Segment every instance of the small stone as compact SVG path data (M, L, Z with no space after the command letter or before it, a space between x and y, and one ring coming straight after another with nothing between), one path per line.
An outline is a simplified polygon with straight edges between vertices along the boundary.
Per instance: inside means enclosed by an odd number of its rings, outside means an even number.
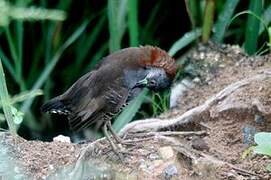
M171 148L173 147L167 146L160 148L158 151L162 159L166 160L172 158L174 155L174 150Z
M156 160L152 162L152 166L155 167L159 166L164 163L162 160Z
M206 150L208 151L209 149L208 145L202 138L196 137L192 139L192 145L191 145L194 149L199 150L201 151Z
M148 157L148 159L152 160L156 160L159 159L159 155L155 153L151 153Z
M170 180L173 176L177 176L176 177L178 176L178 171L177 167L173 164L172 164L168 166L167 166L164 171L164 176L166 180Z
M255 117L255 121L257 124L261 124L264 123L264 117L261 115L256 114Z
M71 143L70 137L68 137L63 135L59 135L53 138L54 143L55 142L60 142Z
M249 145L253 144L254 142L254 136L256 133L256 128L254 126L248 125L244 125L246 126L242 129L243 133L243 143Z
M197 77L193 79L193 82L198 83L202 82L201 81L199 77Z
M54 168L54 166L50 164L49 167L50 170L53 170Z

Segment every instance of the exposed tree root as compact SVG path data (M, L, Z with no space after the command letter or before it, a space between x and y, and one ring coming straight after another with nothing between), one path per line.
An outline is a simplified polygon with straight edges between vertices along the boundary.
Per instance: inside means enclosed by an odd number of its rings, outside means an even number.
M162 129L171 129L169 128L174 127L185 126L186 124L195 123L200 124L200 122L203 118L201 117L211 118L210 111L209 111L212 106L217 104L228 96L235 92L235 91L239 90L243 87L248 85L253 82L257 81L261 81L271 77L271 71L266 71L259 74L249 78L245 79L239 81L229 85L225 88L215 95L206 100L205 103L190 110L179 116L175 117L171 119L164 120L157 118L148 119L135 121L127 125L121 130L119 134L123 136L127 133L132 132L130 133L141 132L153 132L158 131ZM259 109L262 107L256 107Z

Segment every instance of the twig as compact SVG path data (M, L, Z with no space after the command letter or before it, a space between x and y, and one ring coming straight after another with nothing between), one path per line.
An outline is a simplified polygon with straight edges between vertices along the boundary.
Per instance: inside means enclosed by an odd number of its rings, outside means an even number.
M166 136L182 136L199 135L204 135L208 133L205 131L180 131L182 132L178 131L163 131L161 132L155 132L139 133L135 133L127 134L129 135L127 136L132 135L132 137L138 137L155 136L159 135Z

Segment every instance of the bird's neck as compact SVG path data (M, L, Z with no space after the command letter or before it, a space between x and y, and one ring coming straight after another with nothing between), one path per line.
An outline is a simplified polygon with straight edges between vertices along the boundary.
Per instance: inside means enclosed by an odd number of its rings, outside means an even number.
M141 68L140 69L134 70L130 69L132 70L124 70L124 77L123 82L124 86L128 88L129 89L134 89L134 88L136 84L136 83L145 78L148 72L145 69Z

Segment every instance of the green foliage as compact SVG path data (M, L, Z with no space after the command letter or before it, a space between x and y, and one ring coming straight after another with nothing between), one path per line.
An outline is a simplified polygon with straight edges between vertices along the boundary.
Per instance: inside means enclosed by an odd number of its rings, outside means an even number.
M168 50L169 55L174 56L177 52L185 47L197 39L201 34L201 30L200 29L196 29L189 32L188 32L178 40L177 41L173 43L172 47Z
M138 8L137 3L138 5L138 0L128 0L128 17L129 29L130 45L131 47L136 46L138 46L139 43L138 38L138 19L137 21L138 15Z
M169 101L170 93L169 91L165 91L162 93L152 93L152 106L153 116L158 116L160 114L169 110Z
M58 10L49 10L42 8L32 7L28 8L20 7L12 5L8 2L4 0L0 0L0 26L7 26L10 22L12 20L55 20L62 21L66 19L66 14L64 11Z
M119 11L120 1L121 0L108 0L108 8L107 6L109 26L110 37L109 42L110 52L113 52L121 48L121 32L120 34L121 29L121 25L119 22L121 12ZM124 2L123 0L122 2Z
M8 123L9 129L12 134L16 134L16 115L14 118L14 108L10 103L10 101L9 96L5 79L5 75L3 69L1 59L0 62L0 95L2 107L4 112L7 123Z
M200 25L200 23L202 20L201 16L202 14L201 15L200 3L198 3L198 0L185 0L185 3L187 11L188 14L192 25L192 29L195 29L197 25Z
M0 108L2 108L4 112L4 114L0 114L0 121L7 121L11 133L16 134L17 129L16 126L21 124L23 120L24 113L20 111L15 108L14 104L25 101L27 99L32 98L36 96L42 95L42 91L38 89L33 91L27 92L23 92L10 98L8 92L3 69L2 64L0 59L0 100L1 98Z
M148 91L149 90L145 89L134 99L133 99L131 103L129 103L129 104L117 118L114 123L113 126L113 128L117 131L121 130L121 128L132 120L136 113L139 109L142 103L146 97L146 95Z
M257 48L258 40L259 28L260 28L259 24L260 24L259 20L254 16L248 16L247 22L246 25L245 38L244 47L246 51L248 54L252 54L256 52ZM252 12L257 16L261 16L263 4L263 1L256 0L252 0L250 1L249 10Z
M263 132L262 132L255 134L254 139L254 140L257 145L254 149L254 153L259 154L268 155L266 156L271 156L271 140L270 142L271 137L271 133ZM271 165L270 163L267 167L267 170L271 171Z
M261 20L262 18L263 23L264 21L264 24L262 23L260 25L259 35L263 33L262 32L265 30L265 26L264 25L265 23L266 25L269 24L271 21L271 4L264 10Z
M203 21L202 32L202 42L205 43L208 41L210 36L213 24L214 19L215 7L215 0L206 0L205 12Z
M262 26L263 26L267 33L269 38L267 39L270 39L270 33L267 26L265 22L262 18L258 16L254 13L250 11L243 11L241 12L236 14L231 20L231 22L237 18L238 17L242 15L247 14L252 16L258 20L260 23L261 21ZM261 50L262 50L262 48L258 49ZM262 54L260 53L255 53L258 54Z
M220 13L218 17L218 19L215 25L214 26L214 32L213 37L214 41L219 42L219 43L223 42L223 39L225 35L226 29L228 26L232 16L233 16L234 11L236 7L239 2L239 0L227 0L224 5L224 8Z

